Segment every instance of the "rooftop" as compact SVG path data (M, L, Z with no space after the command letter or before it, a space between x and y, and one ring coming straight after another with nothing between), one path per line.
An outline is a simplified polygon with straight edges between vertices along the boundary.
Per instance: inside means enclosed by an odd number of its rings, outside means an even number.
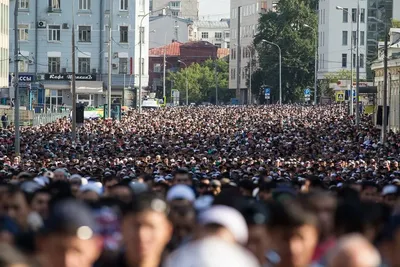
M218 48L217 53L217 57L219 58L223 58L227 56L229 56L230 52L230 49L228 48Z
M194 27L212 29L229 29L229 25L228 21L225 20L221 21L204 21L198 20L200 21L194 21L193 25Z
M180 46L183 44L179 42L172 42L172 43L165 46L158 47L150 49L149 52L149 56L160 56L166 54L166 56L179 56L180 54Z

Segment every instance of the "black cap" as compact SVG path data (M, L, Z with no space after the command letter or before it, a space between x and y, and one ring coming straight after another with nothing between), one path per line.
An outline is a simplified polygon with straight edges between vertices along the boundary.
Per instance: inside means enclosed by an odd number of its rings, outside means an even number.
M73 199L67 199L56 203L52 208L48 220L45 222L44 227L42 232L45 234L51 234L56 233L69 235L76 236L82 239L86 240L92 238L97 230L97 224L90 208L83 203L77 200Z

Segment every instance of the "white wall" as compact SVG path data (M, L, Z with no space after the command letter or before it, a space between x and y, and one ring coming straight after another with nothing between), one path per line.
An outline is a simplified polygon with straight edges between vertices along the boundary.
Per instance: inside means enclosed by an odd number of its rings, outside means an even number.
M142 70L142 88L148 86L149 76L148 72L149 58L148 54L149 48L149 15L143 19L142 25L144 28L144 41L142 45L142 58L144 62ZM141 0L141 1L135 1L135 11L136 9L135 16L136 26L137 30L135 32L135 40L139 40L140 43L140 23L142 19L145 14L149 13L149 0ZM135 44L134 43L135 55L135 62L133 67L134 69L134 77L135 75L134 84L135 86L139 86L139 64L141 63L140 56L140 46ZM145 2L144 8L141 7L140 2L143 1Z
M8 81L9 73L9 30L14 30L9 28L9 0L0 0L0 88L8 87L9 83ZM11 2L14 3L16 2Z
M318 50L319 62L318 78L323 79L327 74L336 72L344 69L351 70L351 41L352 31L356 31L356 22L352 23L352 9L357 9L357 1L347 0L320 0L319 5L319 23L318 36L319 48ZM360 10L364 9L365 11L364 22L360 21L360 60L362 54L364 58L363 66L360 69L360 78L365 80L366 74L366 61L367 16L367 0L360 0ZM343 10L336 10L336 6L340 6L344 8L348 8L348 23L343 22ZM342 54L347 54L347 67L342 67ZM347 45L344 45L342 35L344 30L348 32ZM362 36L362 32L364 32L364 42L361 41ZM356 55L356 51L354 48L354 55ZM354 74L356 70L354 67Z

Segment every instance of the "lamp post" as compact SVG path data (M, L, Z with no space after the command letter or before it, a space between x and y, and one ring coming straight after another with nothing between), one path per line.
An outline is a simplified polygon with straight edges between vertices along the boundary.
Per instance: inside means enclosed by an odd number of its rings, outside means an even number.
M190 105L189 104L188 91L188 82L187 71L186 74L186 106ZM178 60L178 62L184 64L185 66L185 68L187 68L187 64L184 62L180 60Z
M252 74L253 76L252 70L252 66L253 54L251 48L247 46L246 48L249 52L250 57L249 70L249 85L248 98L248 102L247 100L248 105L251 105L251 97L252 93L251 95L252 85Z
M18 21L19 1L15 1L14 20L14 77L14 117L15 135L15 139L14 143L16 156L19 156L20 152L20 114L19 79L19 40L18 42L19 36Z
M141 18L139 30L139 91L137 97L139 101L139 113L143 112L142 111L142 76L144 59L142 57L142 46L144 39L144 33L143 22L145 18L154 12L163 11L164 11L169 8L168 7L164 7L164 8L157 10L151 11L147 13Z
M304 26L313 30L315 34L315 66L314 83L314 103L316 106L317 102L317 83L318 75L317 77L318 67L317 63L318 61L318 34L315 28L308 25L309 24L304 24Z
M353 71L354 73L353 66L353 59L354 49L353 36L351 35L351 72L351 76L350 95L351 99L350 104L350 114L351 116L354 115L353 90ZM348 16L349 14L349 13L348 9L344 9L344 8L340 6L336 6L337 11L338 10L342 10L342 11L347 13ZM353 32L353 20L351 20L351 32Z
M262 39L264 40L261 41L277 47L279 51L279 104L282 105L282 59L281 50L280 46L275 43Z

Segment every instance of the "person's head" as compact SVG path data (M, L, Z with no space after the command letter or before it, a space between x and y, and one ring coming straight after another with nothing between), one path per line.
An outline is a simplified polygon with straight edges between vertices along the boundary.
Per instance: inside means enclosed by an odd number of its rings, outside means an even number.
M259 187L258 198L263 201L267 201L271 199L272 197L272 192L275 187L276 189L276 184L273 182L262 182Z
M115 199L119 200L124 203L131 203L133 199L133 191L129 184L125 183L120 183L118 184L117 184L108 189L109 195L111 197Z
M63 169L56 169L54 172L54 181L66 181L67 179L67 174L65 170Z
M107 196L110 194L111 188L115 185L119 183L118 178L114 177L116 176L105 176L103 180L104 190L104 195Z
M304 204L297 199L291 200L288 199L283 202L276 202L269 205L271 216L267 226L268 232L270 236L272 248L280 255L281 260L278 266L291 267L302 267L310 264L316 246L318 242L319 233L318 226L319 225L317 215L304 207Z
M16 221L19 226L23 229L28 230L28 216L31 211L29 204L28 198L30 197L28 193L26 193L16 186L11 186L8 192L7 203L6 208L8 216L15 221Z
M256 256L262 266L266 263L266 259L265 254L269 248L269 236L267 232L266 223L267 225L269 215L265 204L259 202L249 201L243 210L241 210L242 214L244 217L248 226L249 236L247 244L247 248Z
M213 180L211 183L211 189L214 196L216 196L220 194L221 193L221 189L222 185L220 181L218 180Z
M102 242L101 238L97 235L97 225L91 210L83 203L73 199L67 199L56 203L51 208L48 219L40 234L37 238L38 252L43 260L43 266L76 267L91 267L97 259L101 252Z
M345 236L338 240L337 244L331 252L328 257L328 263L327 267L375 267L380 266L381 262L379 253L375 247L365 238L361 235L357 234L350 234L352 235Z
M190 186L192 186L192 181L191 176L188 170L183 168L175 171L173 179L173 183L174 185L179 184L184 184Z
M132 266L152 263L159 264L163 251L171 238L173 229L172 225L168 218L169 209L166 202L152 193L144 193L131 204L126 206L123 210L122 230L122 234L124 238L124 242L126 249L126 261Z
M99 200L102 193L102 188L96 183L88 183L88 184L81 186L80 189L79 199L80 199L87 202L96 202Z
M245 219L239 211L231 207L226 206L222 205L215 205L201 212L198 217L199 230L198 235L199 238L204 238L213 237L217 238L233 243L238 243L244 245L248 242L248 230Z
M306 208L317 215L319 222L320 236L322 242L327 238L328 238L333 234L334 228L334 217L337 203L336 202L336 198L327 191L317 190L311 190L310 192L300 196L300 197L304 203Z
M46 219L48 215L49 208L49 204L51 197L50 192L45 189L41 189L34 192L31 200L30 205L31 209L36 212L40 215L41 215L43 219Z
M378 247L380 251L385 262L390 266L400 266L400 252L399 254L400 248L400 215L395 215L390 218L385 226L381 237L378 243Z

